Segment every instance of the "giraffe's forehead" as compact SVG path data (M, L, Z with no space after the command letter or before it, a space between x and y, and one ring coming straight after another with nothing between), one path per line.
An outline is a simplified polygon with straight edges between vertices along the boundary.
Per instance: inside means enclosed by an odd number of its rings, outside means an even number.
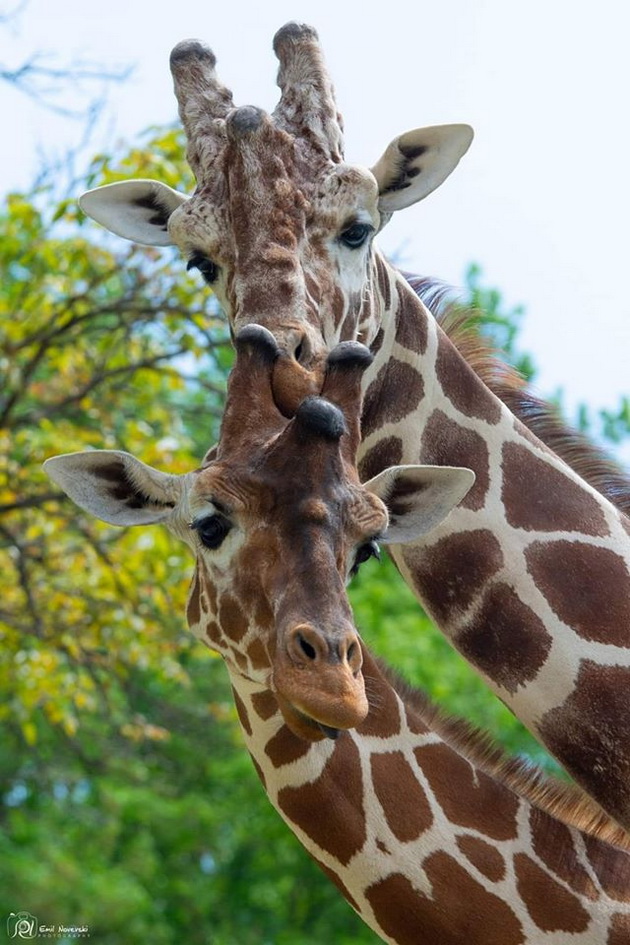
M201 514L207 506L212 506L229 514L237 515L248 511L262 514L265 506L270 504L272 491L260 477L253 474L246 463L235 463L227 464L215 462L204 469L200 470L191 490L190 505L192 513Z
M185 254L200 249L216 260L234 261L235 252L245 242L257 241L258 246L271 238L285 245L288 225L296 236L336 236L339 228L357 220L369 223L377 230L381 223L378 208L378 185L370 169L349 164L337 164L319 159L311 161L294 159L280 150L255 177L237 175L227 161L214 161L212 178L199 185L191 198L172 213L168 224L170 236Z
M251 451L242 461L216 462L199 472L191 489L189 503L192 518L217 510L234 518L245 531L261 530L263 526L273 524L280 535L283 523L290 523L290 531L300 527L321 526L335 539L352 544L366 536L378 535L386 530L388 514L383 501L347 476L344 466L338 463L326 464L326 468L309 468L303 456L296 467L296 456L283 456L279 463L263 449Z

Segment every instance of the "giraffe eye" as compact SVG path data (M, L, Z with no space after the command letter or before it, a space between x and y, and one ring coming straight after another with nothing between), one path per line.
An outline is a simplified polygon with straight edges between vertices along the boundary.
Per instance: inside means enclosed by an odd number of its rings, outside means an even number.
M373 557L380 560L380 549L376 539L373 539L361 545L357 550L354 563L350 573L353 577L357 572L361 564Z
M372 231L372 227L368 224L362 223L354 223L342 231L339 237L340 242L350 248L358 248L364 244Z
M220 546L230 530L231 526L230 522L222 516L217 514L203 517L195 520L191 523L190 527L196 531L202 544L207 548L215 551Z
M206 283L211 285L217 280L219 273L219 267L211 260L206 256L200 252L193 252L189 258L187 265L187 270L198 269L201 273Z

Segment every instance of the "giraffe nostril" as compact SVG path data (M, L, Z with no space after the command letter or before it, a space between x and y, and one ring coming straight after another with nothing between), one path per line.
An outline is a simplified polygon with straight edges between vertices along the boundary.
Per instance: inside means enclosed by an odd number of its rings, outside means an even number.
M316 660L317 654L316 649L305 638L302 634L298 634L297 641L299 645L301 650L308 659L312 661Z

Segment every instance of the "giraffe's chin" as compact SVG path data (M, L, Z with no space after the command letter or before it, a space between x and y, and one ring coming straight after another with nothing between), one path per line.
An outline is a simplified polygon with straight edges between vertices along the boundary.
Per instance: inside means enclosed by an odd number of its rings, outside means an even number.
M275 695L282 715L287 726L294 735L306 741L315 742L327 739L336 739L339 735L341 730L327 725L309 717L276 692Z

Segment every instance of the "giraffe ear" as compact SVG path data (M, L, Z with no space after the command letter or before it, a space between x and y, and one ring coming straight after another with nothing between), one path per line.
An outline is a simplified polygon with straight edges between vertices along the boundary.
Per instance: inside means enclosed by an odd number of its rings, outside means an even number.
M423 199L441 184L451 173L470 146L473 136L473 129L464 123L416 129L403 134L393 140L372 170L379 186L379 210L385 214L407 207Z
M365 488L380 498L389 510L389 526L381 541L391 544L410 542L426 534L439 525L467 494L475 481L475 473L468 468L433 466L398 466L388 468L364 484Z
M166 474L146 465L131 455L122 451L94 450L61 455L45 460L44 469L48 475L79 507L105 522L122 526L149 524L167 521L180 501L185 477Z
M168 232L168 220L174 210L189 198L158 181L146 180L127 180L106 185L86 192L79 199L79 204L83 212L115 234L135 242L148 245L173 245Z

